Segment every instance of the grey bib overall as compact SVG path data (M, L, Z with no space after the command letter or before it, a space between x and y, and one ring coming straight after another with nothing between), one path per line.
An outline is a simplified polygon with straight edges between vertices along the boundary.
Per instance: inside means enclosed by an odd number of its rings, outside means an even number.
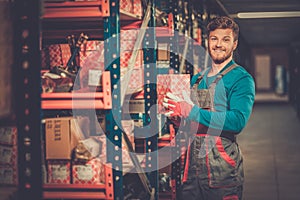
M244 175L243 176L242 156L235 139L235 135L231 132L222 131L222 129L216 132L220 134L212 135L208 134L209 128L191 120L190 125L191 133L196 133L191 136L187 153L183 179L183 185L181 193L183 198L195 199L212 200L236 200L241 199L242 187ZM191 91L191 99L197 106L211 111L215 111L214 98L215 92L215 88L218 82L224 75L237 66L235 63L220 73L217 77L210 85L207 89L198 89L199 84L203 78L205 72L198 78Z

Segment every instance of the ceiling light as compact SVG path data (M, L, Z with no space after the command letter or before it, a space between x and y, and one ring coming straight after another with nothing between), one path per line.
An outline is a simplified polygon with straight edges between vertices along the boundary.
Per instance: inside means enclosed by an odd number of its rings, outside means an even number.
M239 18L243 19L252 18L278 18L295 17L300 17L300 11L285 11L283 12L241 12L236 14L236 17Z

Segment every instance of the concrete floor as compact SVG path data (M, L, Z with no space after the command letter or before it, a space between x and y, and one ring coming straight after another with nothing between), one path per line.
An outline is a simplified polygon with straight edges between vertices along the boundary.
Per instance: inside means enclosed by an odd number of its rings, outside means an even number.
M277 102L265 102L261 101L255 104L252 115L246 127L238 137L238 141L244 156L245 174L244 200L300 200L300 120L297 118L295 110L292 105L285 102L275 101Z

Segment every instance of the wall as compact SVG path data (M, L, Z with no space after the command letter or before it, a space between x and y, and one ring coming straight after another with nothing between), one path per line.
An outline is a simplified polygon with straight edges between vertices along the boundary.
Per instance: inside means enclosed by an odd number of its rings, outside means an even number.
M256 78L255 65L255 56L258 55L269 55L271 60L270 61L270 74L271 80L270 78L271 83L271 87L272 86L268 92L269 92L273 91L273 87L275 83L275 70L277 65L281 65L284 66L288 73L289 69L289 59L288 48L284 47L256 47L251 49L251 63L253 71L254 78Z
M0 119L9 117L12 113L12 83L11 79L12 70L11 72L13 61L13 31L11 11L10 3L4 1L0 1L0 22L1 26L0 31L0 49L1 47L0 56Z

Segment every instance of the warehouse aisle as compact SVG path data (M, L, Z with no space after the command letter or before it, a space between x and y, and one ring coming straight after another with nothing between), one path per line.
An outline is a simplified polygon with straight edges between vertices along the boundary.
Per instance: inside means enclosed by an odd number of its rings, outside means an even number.
M300 120L296 117L296 113L293 107L287 103L272 103L256 103L249 123L238 138L239 143L244 156L245 170L245 178L244 200L300 200Z

